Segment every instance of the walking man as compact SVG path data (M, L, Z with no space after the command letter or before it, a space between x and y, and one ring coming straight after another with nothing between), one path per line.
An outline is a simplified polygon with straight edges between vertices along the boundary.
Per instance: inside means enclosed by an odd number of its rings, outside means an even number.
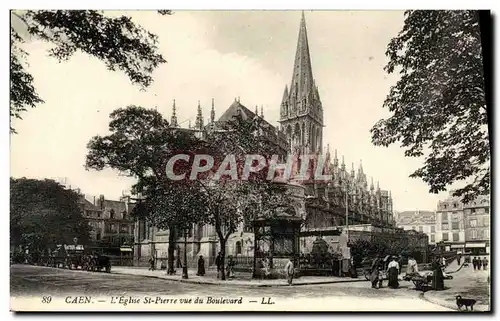
M286 265L285 266L285 273L287 277L288 284L291 286L293 281L294 270L294 266L291 258L290 257Z
M488 261L487 257L484 257L483 262L483 269L486 270L488 265Z
M221 253L219 252L215 260L216 265L217 269L217 278L221 278L222 276L220 275L222 268L221 269L222 261Z
M155 260L154 256L151 256L149 260L150 267L149 270L154 271L155 269Z

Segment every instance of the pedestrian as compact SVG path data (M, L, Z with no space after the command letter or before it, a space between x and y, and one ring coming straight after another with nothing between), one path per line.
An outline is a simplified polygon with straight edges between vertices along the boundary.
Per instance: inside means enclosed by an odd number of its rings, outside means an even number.
M481 258L479 257L478 256L477 263L477 270L481 270L482 268L482 263L483 263Z
M474 270L478 270L479 268L478 259L479 261L478 257L474 257L473 260L473 264Z
M234 277L234 268L235 262L232 255L231 254L228 258L227 269L226 274L227 278L231 278Z
M155 260L154 256L151 256L149 260L149 264L150 264L149 270L154 271L155 269Z
M370 275L371 287L373 288L377 288L377 285L379 281L379 271L380 259L381 258L377 257L373 260L370 270Z
M197 267L197 276L204 276L205 274L205 263L202 255L200 255L198 260Z
M483 269L486 270L489 262L488 261L487 257L484 257L483 262Z
M407 271L406 274L409 275L413 274L418 273L418 264L416 260L411 256L408 259Z
M294 266L292 260L292 258L289 258L288 261L285 266L285 276L286 274L288 284L291 286L293 281L294 271Z
M221 254L219 251L218 254L215 260L215 262L217 269L217 278L221 278L222 277L220 273L221 273L222 267L222 259Z
M461 254L459 251L457 254L457 262L460 267L461 261Z
M398 277L399 275L400 267L397 261L396 262L397 257L393 256L391 261L388 265L388 286L393 289L397 289L399 286Z
M351 278L356 278L358 277L357 272L356 265L356 261L354 256L351 256L350 269Z
M442 266L439 260L435 260L432 264L431 267L433 272L432 279L432 288L437 291L445 290L444 289L444 278L442 270Z

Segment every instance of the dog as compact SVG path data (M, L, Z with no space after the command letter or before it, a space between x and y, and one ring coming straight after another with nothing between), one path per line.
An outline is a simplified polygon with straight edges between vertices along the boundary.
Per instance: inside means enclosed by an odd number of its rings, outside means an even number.
M459 295L457 295L456 298L456 303L459 310L464 306L466 309L467 312L469 306L472 312L473 310L474 303L475 305L477 301L473 299L465 299L463 298Z

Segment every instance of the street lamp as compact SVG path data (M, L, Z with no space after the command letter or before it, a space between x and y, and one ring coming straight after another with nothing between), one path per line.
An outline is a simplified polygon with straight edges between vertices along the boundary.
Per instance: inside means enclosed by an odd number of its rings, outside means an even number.
M182 273L182 279L188 279L188 275L187 258L187 230L184 230L184 251L183 255L184 257L184 261Z

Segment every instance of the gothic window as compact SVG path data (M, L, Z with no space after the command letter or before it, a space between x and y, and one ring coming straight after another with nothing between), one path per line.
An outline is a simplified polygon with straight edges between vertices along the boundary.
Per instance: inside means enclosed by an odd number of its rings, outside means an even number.
M115 214L114 208L113 210L112 208L109 212L110 214L110 218L113 219Z
M238 241L236 243L236 255L241 254L242 252L242 248L241 243L242 242Z

